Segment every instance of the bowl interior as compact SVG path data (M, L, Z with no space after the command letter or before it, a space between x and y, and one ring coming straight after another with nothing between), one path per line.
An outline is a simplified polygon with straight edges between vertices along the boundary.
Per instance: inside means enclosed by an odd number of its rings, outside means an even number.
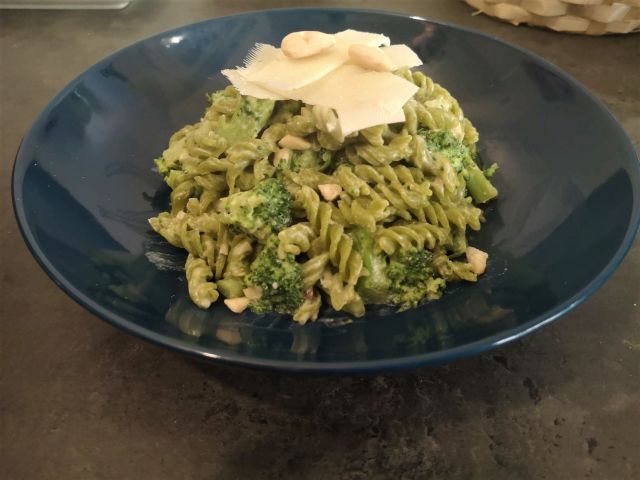
M26 240L38 260L57 283L84 306L114 324L147 339L208 358L279 368L333 370L403 367L450 360L507 341L563 313L594 291L615 268L628 248L638 224L639 173L636 151L614 118L589 93L555 67L530 54L480 34L424 20L376 12L316 9L268 11L217 19L185 27L144 40L101 61L66 87L43 112L23 141L16 160L13 183L16 214ZM223 306L201 312L188 300L182 267L185 256L150 230L146 219L167 208L169 191L152 168L174 130L199 118L206 104L205 94L227 85L219 70L241 64L244 55L255 42L278 44L283 35L294 30L340 31L347 28L386 33L394 43L408 43L425 62L420 69L451 91L479 131L482 157L501 166L495 178L501 197L486 209L484 227L469 243L491 253L488 271L477 284L452 285L441 300L399 314L389 308L373 307L365 317L351 322L342 315L325 311L320 322L301 327L280 316L231 315Z

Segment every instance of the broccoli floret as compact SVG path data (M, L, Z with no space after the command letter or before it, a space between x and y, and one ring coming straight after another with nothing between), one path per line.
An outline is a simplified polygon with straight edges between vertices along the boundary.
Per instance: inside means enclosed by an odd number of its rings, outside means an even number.
M208 100L210 104L213 104L229 96L229 94L230 93L226 92L226 89L222 89L214 92L213 93L205 94L205 96Z
M446 285L443 278L434 278L434 272L431 264L432 255L429 251L413 249L397 253L390 260L388 272L388 276L391 281L390 287L392 302L404 309L415 307L424 298L431 300L439 298Z
M264 313L273 311L281 313L291 314L304 302L304 293L302 277L302 266L296 262L293 255L287 254L283 260L278 257L278 248L279 242L276 235L272 235L263 249L257 256L250 268L250 272L245 279L246 285L259 287L262 291L261 297L250 304L250 308L256 313Z
M278 166L282 170L291 170L297 172L304 169L311 169L319 171L324 171L332 166L333 162L333 155L331 151L323 149L319 151L310 150L298 151L294 151L289 162L283 162Z
M170 170L170 169L165 160L164 157L160 157L156 159L155 158L154 163L155 163L159 173L164 177L165 177L169 174Z
M483 170L483 174L484 174L486 178L491 179L494 175L498 169L499 167L497 163L493 163L492 165L487 168Z
M388 257L383 253L374 253L373 236L369 230L362 228L357 228L350 233L354 241L354 248L361 254L363 261L363 265L367 271L367 275L360 278L356 286L357 293L361 296L365 303L378 304L384 304L391 303L390 290L391 280L387 277L388 263Z
M287 226L291 224L292 219L291 200L290 195L282 181L274 178L270 178L260 182L251 190L235 193L222 200L222 221L235 226L241 230L251 234L260 239L265 240L272 232L278 232Z
M289 169L297 172L302 169L318 169L319 161L318 155L315 151L311 150L306 150L302 151L296 150L292 154Z
M441 154L447 157L456 172L460 172L467 168L468 164L473 162L470 152L467 146L459 140L449 131L437 130L423 130L419 131L425 138L428 152Z
M431 263L431 253L425 250L414 249L397 253L390 258L384 253L375 253L373 246L373 237L368 230L360 228L353 231L351 235L354 240L354 247L362 256L364 266L369 274L360 278L356 287L358 293L366 303L379 304L391 304L400 306L402 310L416 306L423 299L433 300L439 298L445 286L445 281L441 278L434 278L434 272Z
M264 128L273 111L275 102L272 100L258 99L247 96L242 96L238 102L236 110L229 116L222 116L218 119L218 123L216 129L216 133L227 141L228 146L255 138L260 131ZM228 91L223 90L212 94L209 97L212 105L224 101L224 98L230 95Z
M258 220L270 224L273 231L277 232L290 225L292 221L291 200L290 194L281 180L273 178L269 178L259 183L254 190L258 196L263 197L263 203L256 209L255 214Z
M443 155L448 159L455 171L462 174L464 178L468 189L473 199L477 203L484 203L496 197L498 192L488 179L495 171L497 167L490 167L486 173L481 170L474 159L468 146L454 136L451 132L447 131L426 130L422 129L419 133L425 137L427 148L431 153Z

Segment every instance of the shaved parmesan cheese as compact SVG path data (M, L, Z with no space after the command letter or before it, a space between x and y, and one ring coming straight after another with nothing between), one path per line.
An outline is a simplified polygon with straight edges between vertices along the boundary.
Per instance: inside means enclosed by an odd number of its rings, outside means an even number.
M240 70L234 70L229 69L221 71L222 73L242 95L252 96L257 98L275 100L285 100L286 97L279 95L245 79Z
M243 76L248 80L270 89L285 90L290 90L299 88L309 84L323 77L337 68L346 61L344 56L341 52L332 48L311 57L296 59L284 57L274 59L255 72L252 70L243 72Z
M313 82L326 75L348 61L348 48L354 44L363 44L371 46L389 45L389 38L383 35L369 33L352 30L346 30L335 35L336 45L316 55L304 58L292 59L285 56L280 50L273 47L276 53L269 49L257 51L253 61L249 61L247 67L243 73L243 77L268 89L289 90L300 88Z
M348 83L366 71L360 67L353 65L343 65L317 81L303 88L292 90L286 93L291 99L300 100L312 105L323 105L331 107L335 107L348 101L353 86Z
M283 58L284 56L279 49L269 44L257 43L249 52L244 61L245 67L240 70L246 71L252 71L257 72L269 62L278 58Z
M240 67L236 69L226 69L221 72L241 94L263 99L280 100L286 99L286 97L278 94L262 87L247 78L259 71L271 62L284 57L279 49L271 45L267 44L257 43L249 52L244 61L245 67Z
M401 110L403 106L419 89L416 85L396 75L386 72L371 72L369 71L358 76L357 83L352 85L352 100L344 104L374 103L377 99L390 112Z
M417 91L418 87L410 81L386 71L372 71L367 65L361 66L352 64L348 52L351 45L362 45L370 47L381 47L380 51L396 69L403 67L414 67L422 64L420 59L407 45L390 45L390 39L383 35L352 30L345 30L334 35L335 45L315 55L303 58L290 58L285 56L281 49L265 44L257 44L249 53L242 67L222 72L241 94L265 99L278 100L290 99L302 101L319 109L318 114L335 109L334 122L340 124L331 126L332 134L337 133L341 137L371 126L405 121L403 106Z
M290 98L303 101L312 105L323 105L335 108L346 108L353 105L383 103L385 108L389 111L397 111L413 96L418 89L416 85L398 76L388 72L371 72L354 65L343 65L330 74L304 88L287 92L286 95Z
M394 65L396 69L403 67L407 67L410 68L422 65L422 62L415 52L405 45L403 44L398 44L392 45L380 48Z
M320 105L336 109L343 134L347 135L355 131L380 124L401 122L405 120L402 107L415 93L419 89L416 85L398 76L388 72L371 72L354 65L343 65L321 79L301 89L278 93L292 99L299 100L311 105Z
M394 112L390 112L379 104L361 104L363 105L353 106L346 108L337 108L336 112L340 121L342 131L345 136L357 131L370 127L383 124L391 124L405 121L404 111L400 109Z

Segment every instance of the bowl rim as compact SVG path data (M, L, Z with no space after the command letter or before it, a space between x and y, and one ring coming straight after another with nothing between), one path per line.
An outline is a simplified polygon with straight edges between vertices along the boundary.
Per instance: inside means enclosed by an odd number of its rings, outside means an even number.
M21 235L33 257L53 282L72 299L94 315L121 330L150 343L176 351L196 359L231 365L296 373L347 374L389 372L447 363L479 354L514 341L533 332L554 321L582 303L600 288L617 269L628 252L640 227L640 201L633 202L629 224L621 243L609 261L591 281L571 297L525 323L460 346L426 353L372 360L338 361L283 360L256 357L233 351L218 352L178 338L171 338L135 324L124 316L116 314L81 292L57 270L40 247L31 230L22 201L22 183L18 184L17 169L24 142L38 125L82 79L86 73L108 62L115 57L146 42L166 37L186 29L196 29L207 24L229 19L273 12L293 13L298 12L338 12L375 14L430 23L476 35L518 51L541 64L586 95L619 129L623 138L632 147L631 152L635 159L636 167L640 173L640 157L630 136L615 116L601 100L580 82L551 62L529 50L478 30L433 18L377 9L325 7L286 8L264 9L211 18L197 22L185 24L141 39L108 55L90 66L65 85L44 107L29 127L18 147L13 164L11 180L11 193L14 213ZM635 200L639 195L640 184L632 185Z

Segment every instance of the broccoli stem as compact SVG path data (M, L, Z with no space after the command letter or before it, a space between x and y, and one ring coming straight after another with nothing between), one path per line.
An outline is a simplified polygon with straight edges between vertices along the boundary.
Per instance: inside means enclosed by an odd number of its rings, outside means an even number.
M467 187L473 199L477 203L485 203L496 197L498 193L496 189L486 177L484 174L475 163L466 165L465 178Z
M390 281L387 275L388 262L384 254L378 254L374 253L373 236L367 229L361 228L356 228L350 233L354 241L354 248L359 251L363 259L363 264L369 275L360 278L356 288L359 294L366 303L383 304L389 302L389 295Z

